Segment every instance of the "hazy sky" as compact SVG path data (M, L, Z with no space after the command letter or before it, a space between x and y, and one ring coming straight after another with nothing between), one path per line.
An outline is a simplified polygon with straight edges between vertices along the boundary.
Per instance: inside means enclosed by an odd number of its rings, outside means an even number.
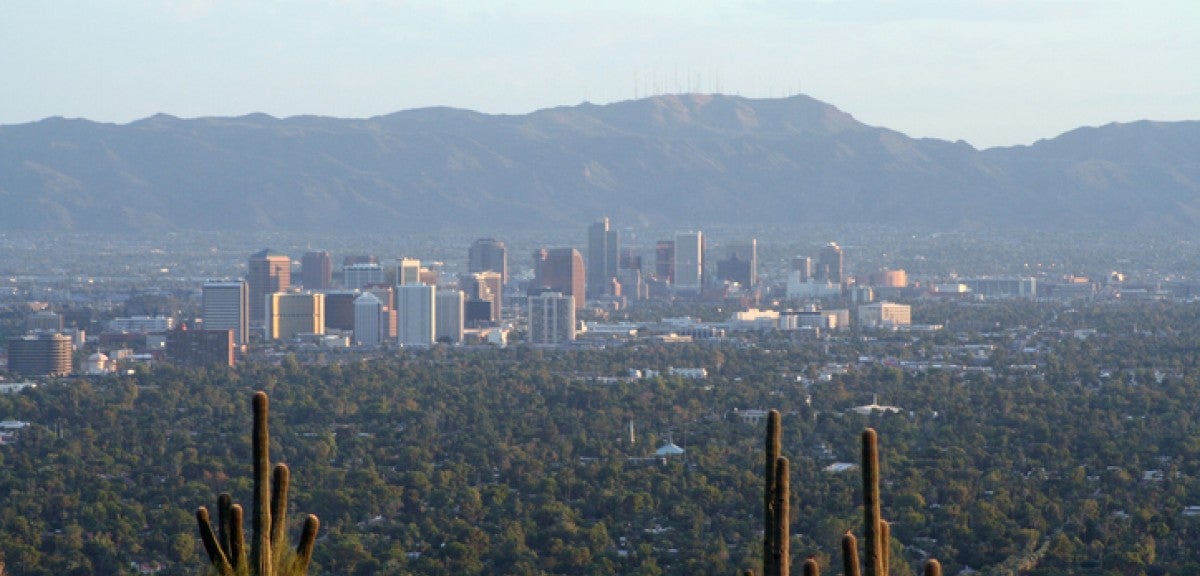
M277 0L0 0L0 125L64 116L123 123L160 112L189 117L265 112L277 116L312 114L343 117L364 117L437 104L510 115L583 102L606 103L659 93L718 92L758 98L803 93L837 106L865 123L897 129L912 136L965 140L979 147L1030 143L1079 126L1119 121L1200 119L1200 1L950 0L635 0L631 1Z

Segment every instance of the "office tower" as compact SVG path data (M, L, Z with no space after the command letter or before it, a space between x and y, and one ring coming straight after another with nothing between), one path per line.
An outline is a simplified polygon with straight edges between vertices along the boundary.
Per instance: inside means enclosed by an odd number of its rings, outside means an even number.
M460 343L463 339L464 321L464 293L459 290L438 290L436 294L435 317L435 341L454 344Z
M648 298L648 287L643 279L642 270L635 268L622 268L618 270L618 280L622 294L625 298L639 300Z
M858 325L866 327L887 327L906 326L911 324L911 306L889 302L878 302L858 306Z
M324 293L291 293L277 292L267 295L264 299L265 309L265 337L269 340L290 340L300 334L324 334Z
M228 329L189 329L186 325L167 333L165 345L165 354L168 361L179 366L194 366L201 367L217 365L233 367L235 362L234 330Z
M507 260L507 252L504 242L489 238L477 239L468 250L468 273L492 271L500 274L502 284L507 284L508 279Z
M440 285L441 273L438 268L423 266L419 268L418 283L436 286Z
M467 310L465 319L467 323L476 326L498 323L500 321L503 303L501 276L498 272L489 271L470 274L462 278L460 284L464 290Z
M528 298L529 316L529 343L534 344L559 344L573 341L576 335L575 316L575 308L572 297L558 292L544 292Z
M384 281L390 285L411 285L420 284L421 268L421 264L419 259L407 258L401 258L390 262L385 268L385 276Z
M267 295L277 292L286 291L290 286L290 258L283 254L266 249L253 255L249 258L247 277L249 305L250 323L256 325L261 325L265 317L265 305Z
M638 253L638 249L633 247L621 248L618 258L618 271L623 270L642 270L642 256Z
M797 256L792 259L791 266L793 272L798 274L798 282L808 282L812 277L812 262L810 257L804 256Z
M676 235L674 257L674 285L677 291L698 294L702 291L704 280L704 238L702 232L698 231L681 232Z
M302 285L306 290L325 291L331 287L332 279L332 259L329 251L312 251L304 254L301 260L301 273Z
M756 239L752 239L747 242L737 241L728 243L725 250L726 257L717 262L717 277L722 280L737 282L746 288L753 288L757 283L757 246Z
M588 244L586 264L587 268L587 296L593 298L612 294L613 280L617 277L619 247L617 231L610 228L608 218L603 218L588 227Z
M324 316L326 330L350 331L354 330L355 314L355 301L360 296L360 292L356 290L338 290L325 292L325 311Z
M381 344L383 337L384 307L380 299L369 291L358 296L353 303L353 323L354 339L357 344L368 346L375 346Z
M343 258L342 267L344 268L356 264L378 264L379 262L377 257L373 255L348 255Z
M61 331L64 327L62 315L49 310L41 310L27 317L25 321L25 327L26 331L39 331L54 332Z
M885 268L876 272L869 274L867 280L869 285L890 288L902 288L907 286L907 275L905 270L901 269L889 269Z
M247 282L241 281L231 282L210 282L202 285L202 315L205 330L234 330L234 343L238 345L246 344L249 339L249 295Z
M578 250L570 248L540 249L534 253L535 278L530 290L530 294L546 291L557 292L574 297L576 309L585 307L585 271L582 257Z
M383 307L382 332L384 340L395 340L398 332L397 321L395 288L391 286L375 286L363 290L364 294L368 292L376 296L380 301Z
M843 255L842 250L835 242L830 242L820 250L816 264L815 277L818 282L825 282L833 284L840 284L844 281L843 270Z
M675 256L675 242L672 240L657 241L655 253L655 275L657 280L670 283L674 282L675 270L674 258Z
M66 376L72 372L72 342L70 337L59 334L39 334L8 339L8 371L23 376Z
M436 329L436 306L435 287L421 284L411 284L396 286L396 305L399 343L403 345L429 345L433 343Z
M383 268L377 263L356 263L344 267L342 271L343 279L343 286L348 289L359 289L373 285L383 284L385 280Z

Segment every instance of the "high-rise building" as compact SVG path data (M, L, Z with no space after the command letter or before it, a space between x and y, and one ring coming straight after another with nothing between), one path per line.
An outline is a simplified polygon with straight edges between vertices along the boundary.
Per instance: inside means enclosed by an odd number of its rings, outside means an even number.
M41 310L27 317L25 323L25 327L27 331L45 331L52 332L61 331L64 327L63 318L61 314L48 310Z
M265 337L269 340L290 340L299 334L324 334L324 294L311 292L295 293L275 292L264 297L265 310Z
M840 284L844 282L843 269L843 253L841 248L834 242L830 242L820 250L816 264L815 279L819 282L825 282L833 284Z
M247 344L249 337L249 295L247 282L241 281L232 282L210 282L202 285L202 315L205 330L233 330L234 343L238 345Z
M610 227L608 218L605 217L591 225L588 229L588 244L586 264L587 268L587 296L593 298L612 294L613 281L617 276L619 247L618 232Z
M736 282L747 288L753 288L757 283L757 244L756 239L752 239L747 242L740 241L727 243L725 251L725 258L717 262L717 279Z
M889 302L877 302L858 306L858 325L866 327L887 327L906 326L911 324L911 306Z
M657 280L664 282L670 283L674 282L675 270L675 242L672 240L657 241L655 253L655 276Z
M475 241L468 250L468 273L492 271L500 274L502 284L507 284L508 279L507 260L507 252L504 242L491 238L483 238Z
M391 285L412 285L421 283L421 263L419 259L409 258L400 258L389 263L385 270L385 276L384 281Z
M348 289L360 289L367 286L376 285L384 283L384 269L377 263L356 263L343 267L342 271L343 277L343 286Z
M530 289L531 294L547 291L557 292L573 297L577 309L583 308L586 303L585 294L586 276L582 257L578 251L572 248L540 249L534 253L535 276L533 284Z
M791 262L791 268L794 273L798 273L798 282L808 282L812 277L812 261L810 257L806 256L795 256Z
M355 303L360 294L359 290L338 290L325 292L325 330L352 331L355 327Z
M560 344L572 341L576 338L575 309L572 297L558 292L545 292L528 298L529 316L529 343L534 344Z
M498 323L501 318L503 303L503 293L501 276L498 272L490 271L471 273L459 281L464 291L467 310L465 319L468 324L475 326Z
M464 327L464 293L459 290L444 289L436 292L435 317L435 341L456 344L462 342Z
M249 260L247 276L250 323L256 325L261 325L265 317L265 308L267 295L288 290L290 286L290 275L291 261L289 257L281 253L266 249L252 255Z
M376 346L382 342L383 334L383 303L373 294L369 292L359 295L353 303L354 317L353 329L355 342L361 345L370 346Z
M166 334L165 355L169 362L183 366L208 366L217 365L233 367L235 362L234 331L229 329L190 329L185 325Z
M70 337L60 334L51 333L11 338L8 341L8 371L23 376L66 376L72 372L72 342Z
M885 268L868 275L868 285L890 288L903 288L907 286L907 275L905 270L901 269L891 269Z
M690 231L676 234L674 256L674 286L677 291L698 294L702 291L705 279L704 272L704 260L705 242L702 231Z
M325 291L331 287L332 281L332 259L329 251L311 251L304 254L301 260L301 273L302 285L306 290Z
M435 287L421 284L409 284L396 287L396 301L398 324L398 338L401 345L429 345L433 343L436 330L436 304Z
M398 330L395 288L391 286L374 286L363 290L364 294L368 292L374 295L379 299L383 306L382 313L383 314L381 330L383 339L392 341L397 338Z
M642 271L642 257L637 248L633 247L626 247L621 249L618 258L618 270L635 270Z

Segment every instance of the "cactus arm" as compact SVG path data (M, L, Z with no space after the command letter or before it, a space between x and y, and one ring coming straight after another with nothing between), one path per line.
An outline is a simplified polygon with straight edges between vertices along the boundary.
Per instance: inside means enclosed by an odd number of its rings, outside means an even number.
M311 560L319 527L319 521L317 516L311 514L307 516L296 552L289 570L286 574L293 574L298 575L306 573Z
M232 575L233 571L228 559L217 541L217 537L212 528L208 510L202 506L196 510L196 516L203 544L212 564L222 576L227 576Z
M271 497L271 520L270 537L271 549L274 555L272 562L278 567L285 545L285 532L287 520L287 503L290 474L289 468L284 464L277 464L273 470Z
M818 562L812 557L806 559L803 568L803 576L819 576L820 572Z
M231 523L231 506L233 505L232 496L227 493L221 493L218 497L217 511L218 515L217 542L227 557L231 557L230 525Z
M241 570L248 565L247 562L245 542L244 526L243 522L244 516L243 508L238 504L233 504L230 508L230 551L229 558L235 571Z
M843 561L843 570L845 576L860 576L860 569L858 555L857 540L851 532L847 531L843 536L841 542Z
M890 572L890 553L891 549L890 542L890 523L885 520L881 520L879 525L880 527L881 554L882 564L882 575L887 576Z
M942 571L940 563L937 559L933 559L931 558L925 563L923 572L924 576L942 576Z

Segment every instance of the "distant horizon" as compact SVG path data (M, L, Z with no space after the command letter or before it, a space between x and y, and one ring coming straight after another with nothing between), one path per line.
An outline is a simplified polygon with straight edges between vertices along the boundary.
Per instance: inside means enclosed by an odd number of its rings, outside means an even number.
M1114 124L1123 125L1145 122L1160 123L1183 122L1200 122L1200 116L1175 120L1164 120L1153 118L1143 118L1128 120L1114 120L1071 127L1057 133L1040 136L1027 143L1001 144L990 146L980 146L963 138L947 138L913 135L885 124L872 124L864 122L851 111L843 109L834 103L821 100L805 94L796 94L774 97L757 97L720 93L685 92L647 95L632 99L601 103L587 102L549 106L521 113L496 113L453 106L436 105L407 108L366 116L339 116L324 114L308 114L277 115L262 111L253 111L242 114L183 116L163 111L125 121L107 121L84 117L56 115L25 122L9 124L0 124L0 128L32 124L55 119L127 126L159 116L166 116L184 121L210 119L231 119L262 115L281 121L298 118L323 118L337 120L367 120L406 112L435 109L450 109L496 117L508 116L519 117L559 108L574 108L587 105L604 106L669 97L708 96L739 98L758 101L767 100L785 100L798 97L810 98L832 106L871 127L893 130L915 139L930 138L953 142L964 141L980 150L1030 145L1040 141L1051 140L1069 132L1084 128L1096 128Z
M1191 120L1200 115L1200 3L1177 0L1147 3L1124 0L843 1L829 0L660 1L613 0L594 7L540 0L495 5L441 0L308 0L296 3L220 0L98 1L79 4L10 3L0 21L0 66L6 83L0 125L16 125L58 116L121 124L163 113L183 118L234 117L260 112L279 118L308 115L358 119L437 105L509 116L584 102L607 104L651 95L698 92L771 99L801 93L834 105L868 125L887 127L913 137L967 142L978 148L1027 144L1080 127L1118 122Z

